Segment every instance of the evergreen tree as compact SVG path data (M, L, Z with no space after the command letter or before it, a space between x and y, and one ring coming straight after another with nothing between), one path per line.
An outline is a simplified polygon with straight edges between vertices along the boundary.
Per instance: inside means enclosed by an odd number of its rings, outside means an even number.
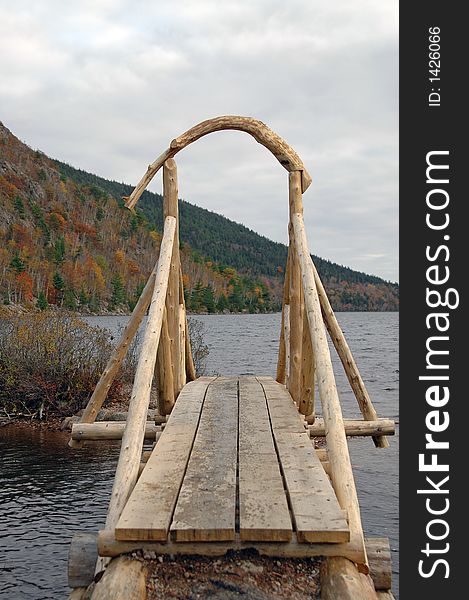
M57 265L61 264L64 260L65 256L65 241L62 235L57 240L54 247L54 261Z
M135 298L137 302L142 293L145 286L146 285L142 282L138 284L135 293Z
M138 225L138 218L136 214L132 214L130 220L130 231L131 233L135 233L137 231Z
M133 296L128 299L127 304L129 308L130 311L133 311L142 293L145 286L145 284L141 282L137 286L133 295Z
M242 290L240 283L236 282L233 287L233 291L228 298L229 307L232 312L240 312L244 308L244 304Z
M80 291L79 298L79 302L81 306L85 306L87 304L88 300L88 298L85 289L82 287Z
M41 310L44 310L48 308L48 304L46 296L44 292L40 290L38 297L37 303L37 307Z
M121 276L117 274L111 279L112 290L112 294L110 304L113 307L117 307L125 302L125 290Z
M25 217L25 212L24 205L23 201L20 196L16 195L14 199L14 206L20 217L20 218L24 219Z
M63 306L68 309L74 311L78 310L77 309L77 304L75 295L72 290L68 289L67 288L64 295Z
M228 303L225 295L222 292L219 297L217 301L217 305L216 306L217 312L223 313L228 307Z
M20 258L19 254L16 253L10 263L10 268L11 268L18 274L19 274L25 271L26 267L24 261Z
M60 292L63 292L64 288L64 281L61 275L57 270L54 274L53 279L53 285L56 290Z
M62 303L63 298L63 294L65 286L64 280L60 273L57 270L54 274L53 279L53 287L55 288L56 294L57 303L61 305Z
M184 298L187 311L192 309L191 302L191 296L187 287L184 287Z
M206 308L209 313L215 313L215 302L213 290L212 286L210 284L203 288L202 295L202 303Z
M91 295L88 301L89 310L94 313L98 313L101 307L101 303L100 298L97 294L92 294L94 295Z
M191 293L191 301L190 303L191 309L195 311L200 310L202 303L203 285L199 280L194 287Z

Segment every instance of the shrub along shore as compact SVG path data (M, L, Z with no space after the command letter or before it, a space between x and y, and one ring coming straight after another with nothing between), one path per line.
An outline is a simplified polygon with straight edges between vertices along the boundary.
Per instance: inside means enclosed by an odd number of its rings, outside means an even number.
M0 424L19 420L40 421L52 421L77 413L85 406L95 387L119 338L106 328L91 325L75 313L58 310L47 310L25 313L12 313L0 315ZM128 351L126 358L108 393L108 402L114 403L119 411L127 403L136 367L140 340L137 334ZM205 361L209 351L204 341L203 324L195 319L189 319L189 327L196 370L201 375L205 369Z

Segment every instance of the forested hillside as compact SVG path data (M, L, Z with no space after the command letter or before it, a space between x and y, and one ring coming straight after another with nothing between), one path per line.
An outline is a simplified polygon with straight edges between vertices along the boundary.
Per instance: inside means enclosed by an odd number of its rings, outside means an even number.
M5 304L45 307L50 304L91 312L127 310L133 306L158 255L162 226L162 197L145 191L134 214L124 208L122 198L131 192L132 186L107 180L49 158L39 151L34 151L21 142L0 123L0 206L2 213L0 224L0 300ZM207 312L236 311L262 312L279 309L287 247L269 240L243 226L202 208L180 200L181 246L187 303L190 310ZM335 308L341 310L398 310L398 286L315 257L315 261Z
M50 305L87 312L126 311L132 309L157 258L161 239L161 228L149 221L141 209L133 213L124 207L120 193L110 194L106 185L96 185L104 181L90 176L73 179L53 161L40 152L31 150L0 124L0 300L3 305L45 308ZM264 312L278 309L278 282L238 273L233 267L218 264L193 251L187 243L182 242L181 249L187 305L190 310L212 312L229 310L236 311Z

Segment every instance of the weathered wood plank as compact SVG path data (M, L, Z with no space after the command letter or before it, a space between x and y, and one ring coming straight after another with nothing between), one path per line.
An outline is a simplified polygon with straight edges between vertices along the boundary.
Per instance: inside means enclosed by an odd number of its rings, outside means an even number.
M287 501L272 435L269 416L263 389L255 377L239 379L239 515L241 540L260 541L290 541L292 536L292 528Z
M305 430L302 416L298 413L294 403L284 387L269 378L259 378L265 392L275 441L291 505L293 518L299 542L329 542L333 543L346 542L350 539L349 527L336 498L333 489Z
M155 540L166 541L175 505L196 432L202 407L208 386L213 378L201 378L187 384L181 391L159 441L147 462L145 468L128 501L116 526L115 533L117 540Z
M297 407L292 398L284 386L275 382L269 377L256 377L261 384L266 394L270 419L276 430L282 430L294 433L305 433L306 430L304 422L304 417L298 413Z
M241 541L237 533L234 541L214 542L176 542L170 541L166 542L148 541L116 541L113 530L101 530L98 536L98 549L100 556L112 557L138 550L150 551L164 555L188 555L221 556L230 551L241 551L254 548L258 551L260 555L278 557L294 557L301 558L319 556L335 556L340 555L348 558L353 561L358 561L362 555L351 543L316 543L310 544L298 543L294 532L292 542L261 542Z
M238 424L238 379L219 377L208 388L197 433L185 476L179 495L170 531L176 541L216 541L233 540L235 535L236 483Z

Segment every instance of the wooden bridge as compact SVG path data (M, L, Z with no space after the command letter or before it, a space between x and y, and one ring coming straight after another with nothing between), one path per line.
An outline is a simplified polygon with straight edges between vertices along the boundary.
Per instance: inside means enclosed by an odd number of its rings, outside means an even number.
M89 539L75 540L71 550L70 579L76 599L88 581L83 573L85 563L91 561L92 573L102 571L112 558L141 548L159 553L221 555L228 551L255 548L260 554L279 557L330 556L323 585L323 598L377 598L375 590L365 575L371 570L367 551L374 543L365 543L346 435L371 435L375 445L384 449L388 444L385 435L394 433L394 422L377 416L346 340L339 326L309 252L303 220L302 196L312 181L300 158L285 142L261 122L246 117L221 117L203 122L171 142L170 146L149 168L127 201L127 208L132 208L157 171L163 167L164 230L158 259L119 342L78 424L73 425L71 447L79 447L86 440L123 438L105 527L98 535L97 552L84 552ZM289 174L289 239L276 381L270 377L196 377L188 332L179 249L176 153L206 134L225 129L245 131L270 150ZM94 421L147 310L148 316L125 424ZM361 421L344 421L334 376L326 330L339 355L363 416ZM156 424L146 420L154 377L157 385L159 415ZM315 419L315 388L321 404L322 418ZM375 544L373 552L382 562L386 552ZM315 437L325 437L325 444L316 450ZM109 598L101 584L100 598ZM143 445L153 443L150 452ZM388 577L383 587L391 587Z

